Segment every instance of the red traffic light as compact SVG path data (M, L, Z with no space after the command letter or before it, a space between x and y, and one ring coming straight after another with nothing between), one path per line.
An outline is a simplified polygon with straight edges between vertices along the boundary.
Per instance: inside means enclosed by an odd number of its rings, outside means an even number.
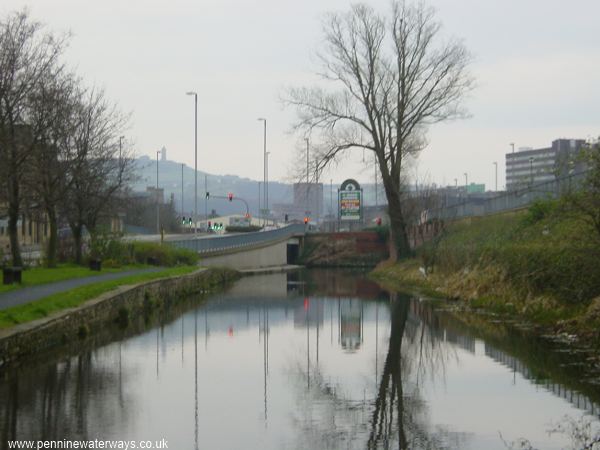
M304 217L304 224L307 224L309 222L309 218L308 217Z
M228 193L228 198L230 202L232 201L233 197L233 193Z

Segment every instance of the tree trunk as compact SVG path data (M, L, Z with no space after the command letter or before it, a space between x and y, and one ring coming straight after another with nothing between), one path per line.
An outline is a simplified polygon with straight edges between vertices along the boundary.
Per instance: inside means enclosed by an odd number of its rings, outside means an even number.
M49 225L49 236L47 245L46 264L47 267L52 268L56 267L57 263L58 234L58 228L56 210L52 207L47 207L46 212L48 217Z
M71 225L71 228L73 236L74 244L75 260L76 264L82 264L82 227L80 223L76 225Z
M391 178L388 174L382 174L383 182L388 203L388 212L390 219L390 229L389 246L390 260L394 262L402 258L408 257L412 255L412 251L410 247L405 220L402 209L399 186L395 186Z
M10 176L9 187L9 204L8 211L9 215L8 228L9 236L11 247L12 265L19 267L23 265L18 237L18 227L19 205L19 188L17 179L14 176Z

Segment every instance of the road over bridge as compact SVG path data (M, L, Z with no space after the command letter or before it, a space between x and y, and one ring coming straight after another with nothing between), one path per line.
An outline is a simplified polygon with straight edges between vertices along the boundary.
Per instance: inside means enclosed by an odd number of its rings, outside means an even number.
M198 252L202 258L201 264L207 266L224 266L239 270L246 269L280 266L294 263L298 256L305 232L305 226L301 224L291 224L284 227L263 231L233 234L204 236L195 238L191 237L181 237L165 240L166 244L188 249Z

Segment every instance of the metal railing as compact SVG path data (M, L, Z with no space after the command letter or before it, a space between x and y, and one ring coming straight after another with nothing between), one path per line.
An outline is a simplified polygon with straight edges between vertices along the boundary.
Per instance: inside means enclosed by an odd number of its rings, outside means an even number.
M508 191L498 196L486 199L468 199L452 205L446 205L428 210L427 219L441 219L445 220L486 215L524 208L539 199L557 199L565 194L580 189L587 175L587 171L573 174L546 182L531 185L520 189Z
M185 248L203 254L215 253L232 250L280 241L290 237L300 235L305 233L305 224L291 224L284 227L271 230L218 236L203 237L165 241L165 243L181 248Z

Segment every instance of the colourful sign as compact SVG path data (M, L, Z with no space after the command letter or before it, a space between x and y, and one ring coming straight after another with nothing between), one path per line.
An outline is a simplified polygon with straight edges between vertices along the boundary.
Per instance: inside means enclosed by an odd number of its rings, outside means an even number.
M350 220L353 221L361 219L361 191L355 190L350 191L340 191L339 199L340 203L340 220L346 221Z

